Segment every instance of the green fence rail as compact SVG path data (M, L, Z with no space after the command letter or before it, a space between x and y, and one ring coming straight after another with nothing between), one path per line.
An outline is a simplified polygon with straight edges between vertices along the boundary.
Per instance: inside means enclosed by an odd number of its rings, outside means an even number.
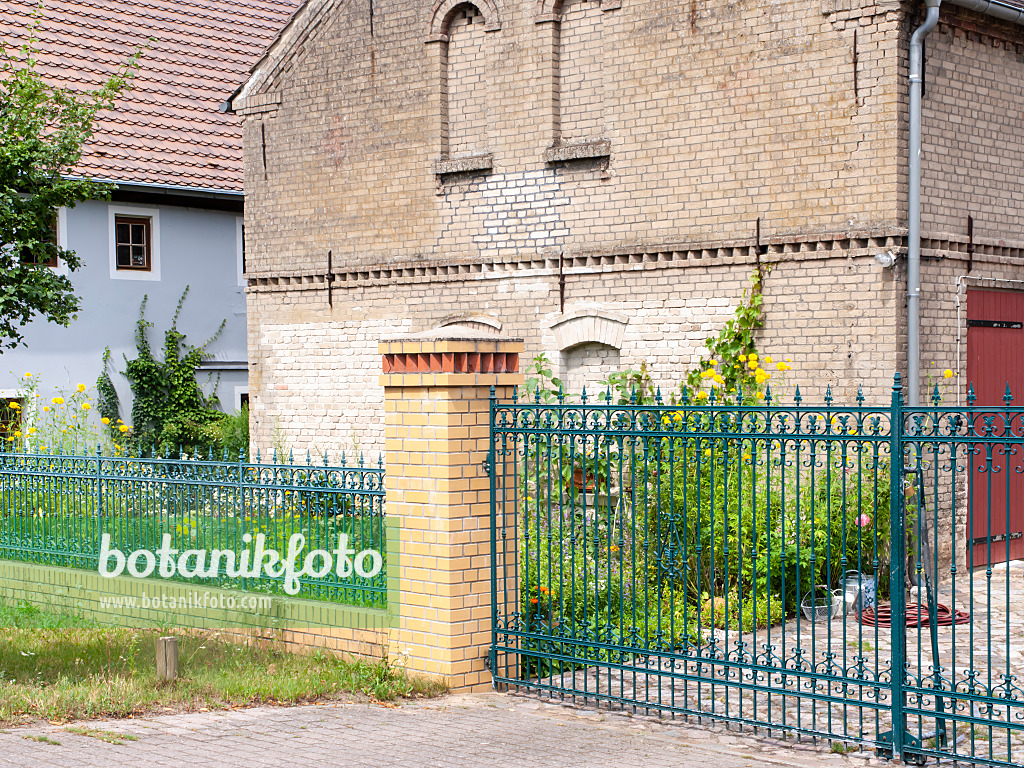
M118 557L109 554L101 564L101 545L107 534L108 551L117 549L131 566L130 554L138 549L153 553L154 571L147 578L160 579L161 547L167 545L176 552L165 557L175 565L173 580L369 607L387 607L384 470L381 464L344 467L292 462L254 463L184 456L140 458L94 454L0 453L0 558L89 570L115 570ZM271 555L260 556L259 549L277 551L284 558L292 541L303 547L293 562L301 569L314 549L331 553L331 569L325 572L325 557L315 557L290 590ZM381 568L375 573L372 555L358 562L358 554L369 549L379 554ZM145 573L148 556L134 561L135 573ZM176 559L191 551L197 553L180 562Z
M701 717L826 739L919 763L935 757L991 765L1019 765L1024 754L1024 606L1024 461L1024 410L976 406L904 406L898 376L889 406L837 406L828 395L820 405L792 402L683 404L491 402L493 644L490 663L497 684L636 712Z

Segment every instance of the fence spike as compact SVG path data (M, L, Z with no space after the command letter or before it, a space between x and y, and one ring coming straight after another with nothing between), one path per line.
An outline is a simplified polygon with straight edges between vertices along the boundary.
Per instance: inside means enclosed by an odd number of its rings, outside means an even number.
M384 467L384 463L383 454L378 453L378 468L383 469Z
M825 402L827 406L831 406L833 400L833 396L831 391L831 387L832 386L828 385L826 391L825 398Z
M519 386L514 384L512 396L513 402L518 402L519 398Z
M938 406L941 400L941 396L937 382L934 386L932 396L932 401L933 405Z
M799 388L797 384L795 391L794 399L797 405L801 404L802 398Z
M586 387L584 387L582 391L581 398L582 403L585 405L587 403L588 395L587 397Z
M564 394L563 389L561 385L559 385L558 393L557 397L559 405L564 403Z
M328 457L329 449L325 449L323 455L323 464L325 467L330 465L329 464Z
M659 386L656 391L655 400L656 404L660 406L662 403L662 395Z
M306 462L307 466L311 466L311 455L309 449L307 449L307 457Z
M345 467L347 461L346 452L343 450L340 466Z
M973 381L969 385L967 397L968 403L969 405L973 405L975 401L976 397L975 391L973 385Z
M610 386L606 388L604 395L604 402L609 405L612 405Z
M535 402L536 404L540 404L541 400L541 394L539 385L538 385L534 392L535 398Z
M1010 385L1008 381L1007 382L1005 392L1002 399L1003 399L1004 404L1008 406L1014 399L1012 394Z
M364 457L362 451L359 452L358 461L358 466L361 468L365 467L364 466Z
M772 396L770 386L770 384L767 384L765 390L765 401L766 405L770 406L772 401Z
M741 405L743 401L742 386L738 385L736 389L736 404Z
M259 448L257 448L256 455L256 464L260 464L261 462L261 453Z
M277 448L275 445L272 450L272 462L275 466L278 462L278 455Z
M635 385L631 385L630 401L629 399L630 405L635 405L637 402L637 396L636 392Z
M864 402L865 398L864 398L862 386L859 385L857 394L856 398L858 406L862 406Z
M291 465L295 463L294 460L294 454L292 449L289 450L288 463Z

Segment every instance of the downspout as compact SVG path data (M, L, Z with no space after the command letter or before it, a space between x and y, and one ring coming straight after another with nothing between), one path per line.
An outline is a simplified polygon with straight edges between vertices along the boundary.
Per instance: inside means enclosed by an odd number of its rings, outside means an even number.
M937 25L941 0L925 0L926 12L925 20L913 33L910 44L909 78L910 84L909 167L908 218L908 285L907 300L908 322L908 404L915 407L920 405L920 308L921 174L923 51L923 40Z

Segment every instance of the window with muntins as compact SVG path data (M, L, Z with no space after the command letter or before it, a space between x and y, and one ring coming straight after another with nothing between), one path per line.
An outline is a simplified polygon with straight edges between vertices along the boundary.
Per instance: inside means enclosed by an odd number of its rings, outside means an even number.
M147 271L151 270L152 261L151 256L151 219L146 217L115 216L115 227L116 269L121 270L134 270Z
M27 264L36 264L47 267L54 268L58 266L57 248L58 244L58 214L54 212L48 237L35 249L23 248L21 254L21 262Z

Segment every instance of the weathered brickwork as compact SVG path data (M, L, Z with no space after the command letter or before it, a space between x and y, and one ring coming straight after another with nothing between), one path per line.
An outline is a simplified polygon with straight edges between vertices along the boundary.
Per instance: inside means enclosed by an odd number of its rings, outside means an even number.
M604 117L604 52L605 38L602 32L604 15L599 0L563 0L558 31L558 71L559 137L563 142L602 138L607 135Z
M794 361L782 391L796 384L812 399L831 386L836 397L887 401L893 373L905 366L906 44L916 17L894 3L839 0L801 4L588 0L416 4L403 0L373 10L339 0L319 0L270 54L234 105L246 118L247 241L253 404L256 441L315 451L381 450L384 396L376 382L375 340L461 321L525 339L525 359L544 351L572 388L593 385L616 360L621 368L647 362L658 385L672 390L701 353L703 342L730 317L759 261L766 270L764 352ZM946 8L928 44L924 126L925 235L921 315L925 371L955 366L955 282L966 270L966 215L974 217L974 274L1022 280L1024 130L1020 31L961 10ZM895 268L882 267L873 257L888 252L897 256Z
M447 151L450 155L487 153L489 144L488 133L488 64L494 55L480 14L471 6L466 5L456 13L449 26L446 56L445 83L447 94Z
M927 41L928 68L923 101L923 146L922 177L928 193L924 200L922 223L925 234L967 237L967 215L972 216L975 238L1024 242L1024 81L1024 27L980 21L977 17L953 7L944 11L943 22Z

